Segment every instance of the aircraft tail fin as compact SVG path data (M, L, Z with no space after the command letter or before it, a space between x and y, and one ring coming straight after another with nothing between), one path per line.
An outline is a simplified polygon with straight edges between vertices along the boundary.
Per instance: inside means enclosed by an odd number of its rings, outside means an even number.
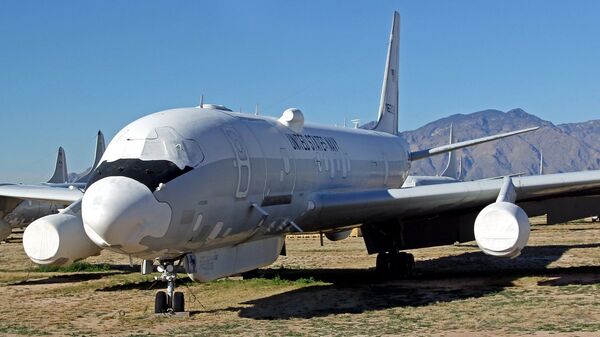
M400 17L398 12L394 12L393 19L388 48L387 57L381 94L378 118L374 130L380 131L396 135L398 132L398 82L399 55L399 31Z
M58 152L55 169L53 174L51 178L46 183L64 183L68 182L68 175L65 152L63 148L59 146Z
M81 183L86 183L89 179L91 176L94 169L99 163L104 152L106 148L104 136L102 132L98 131L97 135L94 161L91 167L87 173L83 176L79 178L76 182Z
M445 168L440 175L440 176L452 178L456 179L460 179L462 168L458 169L457 165L462 165L462 161L458 162L459 160L455 150L448 152L448 161ZM454 144L456 140L453 134L453 126L451 123L449 134L449 144Z

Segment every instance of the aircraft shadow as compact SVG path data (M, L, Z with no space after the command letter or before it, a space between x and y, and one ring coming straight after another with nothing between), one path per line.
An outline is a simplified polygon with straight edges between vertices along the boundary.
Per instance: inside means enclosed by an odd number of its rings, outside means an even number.
M88 281L93 280L97 280L107 276L110 276L121 273L117 271L112 271L110 272L82 273L77 273L61 275L57 275L48 277L44 277L43 273L37 273L30 275L35 279L29 279L8 284L11 286L42 285L49 284L53 284L70 283ZM38 275L41 278L37 278Z
M56 284L78 282L96 280L109 276L112 276L118 274L124 274L137 272L138 268L127 265L110 265L109 271L97 272L87 272L83 271L79 272L49 276L46 276L44 272L31 272L28 279L11 283L9 284L12 286L33 285Z
M121 284L96 289L95 291L102 292L108 292L130 290L149 290L154 289L163 290L167 288L167 282L162 281L144 281L131 283ZM183 277L178 277L176 282L177 286L185 286L194 282L190 279L182 276Z
M580 244L578 245L555 245L526 247L519 258L512 260L495 258L479 252L471 252L417 262L415 268L415 275L409 279L394 281L380 281L373 269L364 270L356 269L307 269L303 270L281 269L269 269L260 271L262 277L294 280L311 278L315 280L330 283L326 285L314 285L246 302L247 307L233 307L225 309L239 311L240 317L264 320L319 317L333 314L354 313L400 307L416 307L438 302L445 302L480 297L496 293L511 285L514 280L528 276L549 276L551 280L538 282L539 286L556 286L570 284L593 284L600 283L600 266L584 266L557 268L548 268L549 264L561 257L566 250L574 248L589 248L600 247L600 244Z

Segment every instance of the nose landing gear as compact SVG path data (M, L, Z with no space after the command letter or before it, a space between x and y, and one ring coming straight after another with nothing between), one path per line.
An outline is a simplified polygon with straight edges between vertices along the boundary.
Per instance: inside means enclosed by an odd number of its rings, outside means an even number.
M167 291L160 291L155 294L155 314L180 314L185 312L185 307L184 294L181 292L175 292L175 283L177 275L175 269L174 261L160 261L160 265L156 269L163 274L159 277L155 277L156 280L167 281Z

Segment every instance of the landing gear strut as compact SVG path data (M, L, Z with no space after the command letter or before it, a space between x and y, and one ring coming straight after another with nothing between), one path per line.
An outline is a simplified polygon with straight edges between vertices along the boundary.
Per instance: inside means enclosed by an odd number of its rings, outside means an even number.
M405 278L411 275L414 264L414 256L411 254L403 252L382 252L377 255L376 265L376 269L380 276L389 279L396 279Z
M175 292L175 284L176 276L175 267L173 263L175 261L161 261L157 269L163 275L154 279L168 282L167 283L167 291L160 291L156 293L155 300L155 313L171 313L184 312L185 310L184 294L181 292Z

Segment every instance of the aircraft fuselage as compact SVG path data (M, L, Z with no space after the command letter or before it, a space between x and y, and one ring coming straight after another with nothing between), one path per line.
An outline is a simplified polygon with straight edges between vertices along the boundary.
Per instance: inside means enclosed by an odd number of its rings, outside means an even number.
M409 167L407 147L401 138L391 134L368 130L304 125L301 132L296 132L272 118L212 109L186 108L163 111L149 115L131 123L114 137L92 177L82 203L82 214L86 232L95 243L106 248L144 258L177 257L187 252L203 251L282 234L296 230L315 231L311 224L298 222L304 212L314 207L314 192L338 192L400 187L406 178ZM146 218L136 213L149 214ZM144 184L147 189L135 187Z

